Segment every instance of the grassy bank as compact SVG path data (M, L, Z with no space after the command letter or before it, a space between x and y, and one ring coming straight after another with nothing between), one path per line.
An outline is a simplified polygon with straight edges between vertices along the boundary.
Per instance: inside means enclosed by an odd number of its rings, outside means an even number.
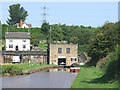
M105 83L103 79L101 77L103 76L100 74L101 73L97 71L96 67L92 66L88 67L81 67L81 69L73 83L71 87L72 88L117 88L118 84L117 81L113 83Z
M25 64L11 64L7 65L9 64L5 65L2 65L2 73L3 75L7 74L14 75L22 75L22 73L23 75L22 70L28 70L40 67L49 66L55 66L55 65L41 64L41 65L38 63L29 63L31 64L27 63L23 63Z
M29 63L31 64L27 63L22 64L24 63L20 64L13 64L7 65L9 64L5 65L2 65L2 69L3 69L7 67L12 66L15 68L21 68L23 70L27 70L35 68L46 66L52 66L54 65L43 64L42 63L40 67L40 65L39 63Z

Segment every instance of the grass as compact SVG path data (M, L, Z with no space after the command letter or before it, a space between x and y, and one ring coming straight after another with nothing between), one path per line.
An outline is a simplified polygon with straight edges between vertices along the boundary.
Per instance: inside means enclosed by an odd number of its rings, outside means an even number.
M40 49L47 50L47 44L41 43L40 44L39 42L38 47L40 47Z
M104 83L104 81L102 82L100 78L102 77L101 73L97 71L96 67L92 66L88 67L81 67L80 71L77 76L72 85L71 88L117 88L118 86L118 84L116 80L114 83Z
M3 69L8 66L14 66L14 68L21 68L23 70L27 70L36 68L45 66L52 66L54 65L43 64L42 63L40 67L40 64L38 63L29 63L31 64L27 63L23 63L25 64L11 64L7 65L9 64L5 65L2 65L2 69Z

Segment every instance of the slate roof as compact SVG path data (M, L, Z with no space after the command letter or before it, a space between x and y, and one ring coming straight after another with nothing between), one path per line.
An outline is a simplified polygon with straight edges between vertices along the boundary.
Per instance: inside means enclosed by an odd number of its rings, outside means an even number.
M29 28L32 28L32 25L31 24L27 24Z
M5 32L5 37L6 39L10 38L15 39L30 39L31 37L30 33L26 32Z
M23 21L22 25L25 24L30 28L32 28L32 25L30 24L28 24L24 22ZM12 26L16 27L19 26L20 28L20 23L17 23Z

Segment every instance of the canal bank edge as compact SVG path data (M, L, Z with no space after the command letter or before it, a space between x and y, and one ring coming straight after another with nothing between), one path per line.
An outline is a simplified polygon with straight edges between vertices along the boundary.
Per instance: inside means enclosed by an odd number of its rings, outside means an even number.
M59 65L55 66L48 66L40 67L32 69L26 70L22 70L22 73L24 73L20 75L28 75L33 73L38 72L45 69L54 68L65 68L63 67L68 68L70 67L68 66ZM16 76L16 74L12 75L11 75L8 73L4 74L1 74L0 77L7 76Z
M28 70L22 70L23 74L23 75L30 74L37 72L41 70L52 68L64 68L64 66L59 66L61 65L57 66L48 66L40 67Z

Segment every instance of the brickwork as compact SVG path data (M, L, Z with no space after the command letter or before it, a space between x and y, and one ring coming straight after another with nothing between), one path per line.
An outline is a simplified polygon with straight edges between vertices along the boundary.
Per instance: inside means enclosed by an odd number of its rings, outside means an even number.
M58 60L61 56L61 58L65 58L66 60L66 65L68 65L68 66L75 62L78 62L78 45L76 44L50 44L50 48L49 59L49 64L54 64L58 65ZM61 48L62 49L62 53L58 53L58 48ZM70 48L70 53L67 53L67 50L65 49ZM71 58L75 58L76 56L76 61L74 60L71 61Z

